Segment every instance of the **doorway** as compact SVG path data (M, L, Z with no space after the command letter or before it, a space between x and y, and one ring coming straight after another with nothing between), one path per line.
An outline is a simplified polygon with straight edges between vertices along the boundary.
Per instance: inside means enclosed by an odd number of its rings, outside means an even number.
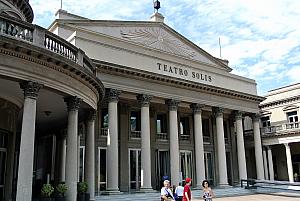
M180 151L180 174L181 182L185 181L186 178L193 178L192 169L193 166L192 161L192 152L190 151Z
M98 166L97 173L98 175L97 180L98 178L97 185L98 195L100 195L100 192L106 190L107 180L107 169L106 165L107 157L107 152L106 148L102 147L98 147L98 161L97 161Z
M129 186L130 190L134 191L139 189L141 185L141 150L139 149L129 149Z
M161 189L162 185L163 185L163 181L162 181L164 176L168 176L170 179L170 168L169 151L167 150L156 150L156 157L155 161L156 165L156 188L157 190Z
M213 156L212 152L205 152L204 154L205 170L205 176L206 180L208 180L210 184L214 185L214 176L213 172L214 168L213 161Z

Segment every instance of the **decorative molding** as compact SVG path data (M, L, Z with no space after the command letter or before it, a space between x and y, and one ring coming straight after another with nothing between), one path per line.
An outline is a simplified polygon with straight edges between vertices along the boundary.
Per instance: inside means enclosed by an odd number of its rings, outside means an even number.
M177 111L179 103L180 103L180 101L173 99L168 99L167 101L166 99L166 104L167 104L170 111Z
M224 109L225 108L219 107L214 107L213 110L213 115L216 117L223 117Z
M81 99L75 96L68 96L70 97L65 97L64 100L65 101L67 105L68 111L71 111L78 110L80 105L82 101Z
M252 114L252 116L251 116L253 121L256 121L257 122L258 120L259 122L262 116L261 113L255 113L257 114Z
M199 114L200 113L201 114L202 113L202 109L206 106L205 105L196 103L192 103L190 106L191 109L193 110L194 114Z
M279 100L267 103L261 104L259 106L260 110L261 109L274 106L281 105L288 103L294 102L300 100L300 96L293 96L295 97L286 98L288 99Z
M116 89L107 89L106 92L106 97L107 97L109 102L118 102L119 100L119 96L121 93L121 91Z
M44 86L36 82L30 81L25 81L20 83L20 87L24 92L24 97L27 98L35 99L36 100L38 96L39 90Z
M88 112L88 121L95 121L96 117L96 110L92 109L89 109Z
M224 97L229 97L231 98L245 100L253 102L260 102L266 99L265 98L258 96L235 91L229 89L225 89L209 85L202 84L196 83L192 81L182 80L178 78L174 78L169 76L156 74L147 72L142 70L133 69L129 67L109 63L100 61L97 61L93 60L97 66L100 73L104 73L109 74L120 76L124 76L135 79L141 80L145 80L160 83L174 87L178 87L195 91L217 95Z
M137 94L137 99L139 103L141 106L142 107L149 107L151 99L152 99L152 96L144 94L139 94L138 96Z
M123 30L120 31L122 38L139 43L145 46L171 53L177 55L184 56L189 58L193 58L196 54L192 49L182 42L175 38L170 34L163 29L159 27L142 27L144 28L140 28L132 30L127 31Z
M234 114L235 116L235 120L239 120L243 119L243 112L239 111L235 111Z

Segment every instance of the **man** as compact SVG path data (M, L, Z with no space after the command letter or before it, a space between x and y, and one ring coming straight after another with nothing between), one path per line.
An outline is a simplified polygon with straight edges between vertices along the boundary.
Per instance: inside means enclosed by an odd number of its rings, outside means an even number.
M191 181L192 181L191 178L186 178L185 183L186 183L184 187L183 196L183 197L182 201L191 201L191 189L190 191Z
M161 192L161 201L175 201L172 191L170 188L170 182L169 180L165 180L164 183L164 187L162 187Z

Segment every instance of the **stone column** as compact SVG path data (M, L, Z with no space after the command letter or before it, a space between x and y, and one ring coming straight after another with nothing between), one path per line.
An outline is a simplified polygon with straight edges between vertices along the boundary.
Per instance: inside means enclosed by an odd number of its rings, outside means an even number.
M22 124L21 136L20 147L19 164L18 173L17 188L16 201L27 201L32 199L32 180L34 152L35 131L36 111L36 102L39 90L41 89L42 85L38 84L39 83L28 81L30 82L22 82L20 85L21 89L23 89L24 93L24 102Z
M273 162L272 155L272 151L270 146L267 146L268 154L269 171L270 178L268 178L272 181L274 181L274 175Z
M268 169L268 164L266 151L267 150L263 149L263 159L264 171L265 179L268 180L269 180Z
M66 137L63 137L62 141L61 139L61 147L60 152L61 150L60 165L60 180L61 182L65 182L65 178L66 162Z
M226 153L224 135L223 117L223 113L224 109L222 108L215 108L216 123L217 137L217 148L218 160L219 168L218 166L219 176L219 185L222 186L228 186L227 170L226 157Z
M77 142L77 150L76 148L77 152L77 181L80 182L80 145L81 137L79 132L78 131ZM84 172L82 173L83 175L81 176L84 176ZM85 178L82 178L82 182L84 179ZM83 167L84 169L84 165L83 163Z
M286 155L287 166L288 174L289 182L294 182L293 173L293 169L291 155L290 147L288 143L285 143Z
M203 136L202 125L202 108L205 106L198 104L191 104L191 106L189 106L193 109L194 117L194 126L195 146L195 153L196 173L196 182L197 188L202 188L202 182L205 178L205 173L204 154Z
M119 192L119 179L118 181L119 173L118 175L119 169L118 148L118 103L119 99L120 91L113 89L109 89L107 92L108 102L109 100L108 107L108 123L107 148L107 191L115 192Z
M178 126L177 109L179 102L179 101L172 99L171 100L167 100L166 103L168 105L169 109L169 131L170 137L169 141L170 145L170 159L171 167L170 165L171 173L171 184L174 185L178 186L180 181L179 180L179 162L180 164L179 157L179 143L178 134L179 136L178 130Z
M95 200L95 124L96 114L95 110L91 109L93 110L89 111L89 115L87 123L87 130L85 142L85 168L85 172L84 174L85 180L88 184L88 191L90 194L90 200Z
M151 179L151 160L150 131L150 120L149 107L151 99L151 96L142 94L143 95L138 95L137 98L141 106L141 189L144 190L152 190Z
M68 190L66 194L67 201L76 201L77 195L77 185L78 177L77 170L78 160L78 151L77 153L78 145L78 111L81 101L82 100L77 97L66 97L65 100L68 110L68 116L67 135L67 139L66 160L66 185L68 186Z
M261 139L260 128L259 124L260 116L259 114L257 114L252 117L253 122L254 142L255 150L256 169L257 175L257 179L260 180L264 180L264 170L263 163L262 148Z
M243 179L247 179L247 171L245 153L244 141L243 130L243 125L242 116L242 112L238 111L235 114L236 122L236 126L237 132L236 130L237 136L237 144L238 160L239 172L239 176L240 180Z

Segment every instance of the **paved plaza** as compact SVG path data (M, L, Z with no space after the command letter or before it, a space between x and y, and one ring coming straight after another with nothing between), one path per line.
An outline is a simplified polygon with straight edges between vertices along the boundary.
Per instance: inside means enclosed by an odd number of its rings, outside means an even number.
M255 195L242 196L236 197L230 197L216 198L212 200L215 201L261 201L265 200L270 201L300 201L300 197L289 197L285 196L267 195L257 194ZM192 199L195 201L204 201L201 199Z

